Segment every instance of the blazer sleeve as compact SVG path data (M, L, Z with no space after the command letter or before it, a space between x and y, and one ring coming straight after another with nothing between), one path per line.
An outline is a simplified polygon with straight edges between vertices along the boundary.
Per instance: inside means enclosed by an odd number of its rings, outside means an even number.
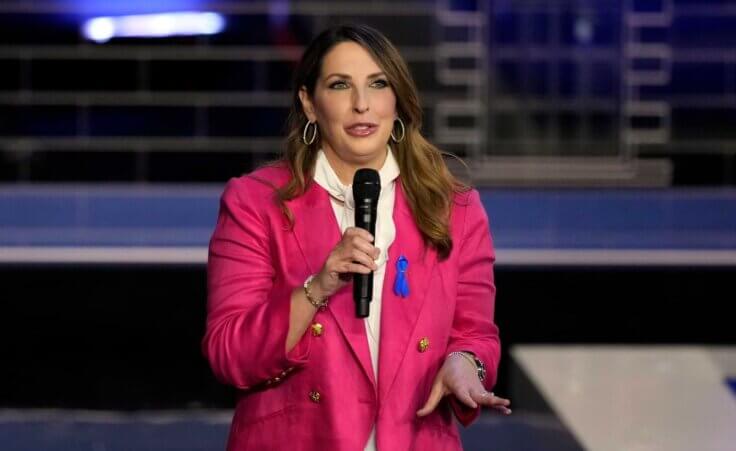
M207 270L207 284L208 292L206 329L202 344L203 351L216 377L221 381L244 390L258 384L275 382L295 368L305 364L308 360L311 334L306 333L290 352L286 353L286 338L289 326L291 287L274 287L275 271L270 249L268 221L263 213L265 202L271 201L271 196L259 195L254 185L260 183L246 177L229 181L222 195L216 227L210 240Z
M487 374L484 385L487 390L491 390L496 382L501 349L498 327L494 324L495 288L493 269L495 256L488 218L477 190L471 190L465 212L462 240L459 244L457 300L447 352L460 351L468 351L474 353L485 365ZM479 416L480 408L472 409L459 402L454 397L450 397L450 403L459 421L466 427Z

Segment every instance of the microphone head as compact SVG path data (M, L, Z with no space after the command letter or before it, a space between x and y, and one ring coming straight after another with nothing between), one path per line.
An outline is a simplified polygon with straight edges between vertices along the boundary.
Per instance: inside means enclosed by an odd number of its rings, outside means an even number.
M353 196L357 204L359 199L370 199L377 200L380 194L381 186L380 177L378 171L368 168L365 168L357 170L354 176L352 187L353 191Z

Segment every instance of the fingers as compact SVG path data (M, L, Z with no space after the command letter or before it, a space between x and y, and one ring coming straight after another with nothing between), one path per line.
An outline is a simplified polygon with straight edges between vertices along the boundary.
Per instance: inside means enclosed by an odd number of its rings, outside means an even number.
M380 254L380 250L372 245L374 238L368 231L360 228L352 227L346 229L340 241L331 252L321 271L318 280L321 293L325 296L331 295L351 280L353 274L369 274L378 269L375 260Z
M350 238L355 245L368 254L372 255L378 249L373 246L374 242L374 238L369 232L364 229L360 228L351 227L346 229L344 236Z
M361 264L356 263L344 262L341 273L350 273L369 274L373 272L373 270Z
M333 250L332 256L336 263L337 271L341 271L345 269L344 262L356 262L362 264L371 269L376 269L374 261L380 254L380 250L373 245L373 236L366 230L352 227L345 230L341 240Z
M362 229L356 228L350 228L345 231L345 236L349 241L353 248L363 252L373 260L375 260L380 254L380 250L373 245L373 241L374 239L370 233Z
M369 255L361 250L354 248L349 253L348 258L353 260L352 262L361 264L373 271L377 269L377 266L373 258Z
M347 270L349 264L356 264L363 265L367 270L350 271L361 273L369 273L376 270L377 266L375 260L380 254L380 250L372 245L374 238L367 230L359 228L351 227L346 230L339 246L341 247L340 258ZM355 269L354 265L349 267Z
M471 389L470 391L470 395L478 404L493 408L507 415L513 412L508 407L510 404L510 400L496 396L494 393L483 390Z
M496 410L500 411L502 414L506 415L510 415L512 412L513 411L509 408L502 406L494 406L493 408Z
M468 390L459 390L455 393L454 393L457 399L467 406L474 409L478 407L478 404L473 398Z
M355 227L348 227L340 240L330 253L316 278L320 295L324 297L329 297L352 279L353 274L369 274L379 268L375 261L379 256L381 251L373 245L373 236L366 230Z
M433 411L437 406L441 400L445 393L444 387L442 383L438 383L436 382L433 386L429 396L424 406L417 412L417 416L421 417L427 415Z
M373 243L374 237L366 230L361 228L355 227L349 227L345 229L344 236L349 236L351 237L356 236L361 238L369 243Z

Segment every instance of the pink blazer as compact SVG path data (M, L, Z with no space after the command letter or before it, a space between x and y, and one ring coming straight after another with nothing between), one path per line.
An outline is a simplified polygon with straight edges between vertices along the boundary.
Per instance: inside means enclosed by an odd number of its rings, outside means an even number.
M433 413L421 419L414 414L426 402L433 380L449 352L464 349L475 353L487 366L486 390L494 386L501 351L498 330L493 321L495 290L493 278L494 253L486 214L475 190L456 196L451 219L453 249L448 259L439 262L435 250L425 248L400 185L397 183L394 217L397 233L391 246L383 290L378 380L374 379L364 322L355 317L351 283L332 297L326 310L317 312L313 322L322 325L321 334L310 327L292 351L285 353L291 291L312 274L318 272L341 235L327 192L313 182L305 194L287 203L296 222L291 229L274 199L272 186L280 186L288 180L288 171L280 167L268 167L229 181L222 196L218 221L210 242L208 268L208 313L203 350L217 379L240 389L227 447L231 450L362 450L375 423L378 451L455 450L462 448L452 411L465 426L475 419L479 411L462 407L453 399L443 401ZM402 254L408 259L409 297L402 298L393 293L397 258ZM429 341L425 349L418 344L423 338Z

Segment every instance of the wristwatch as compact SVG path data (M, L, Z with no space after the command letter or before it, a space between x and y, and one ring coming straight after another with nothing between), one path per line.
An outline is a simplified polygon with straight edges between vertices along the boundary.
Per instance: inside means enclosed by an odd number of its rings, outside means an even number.
M486 370L485 366L481 360L474 355L475 354L470 353L477 367L477 374L481 382L485 381L486 375Z
M468 351L460 351L465 355L471 357L473 360L477 369L477 374L481 382L485 381L486 375L486 370L485 366L481 360L473 353Z
M481 382L485 381L486 375L486 370L485 366L481 360L473 353L469 351L454 351L447 355L449 357L453 355L460 355L466 359L470 362L474 363L476 367L477 375Z

